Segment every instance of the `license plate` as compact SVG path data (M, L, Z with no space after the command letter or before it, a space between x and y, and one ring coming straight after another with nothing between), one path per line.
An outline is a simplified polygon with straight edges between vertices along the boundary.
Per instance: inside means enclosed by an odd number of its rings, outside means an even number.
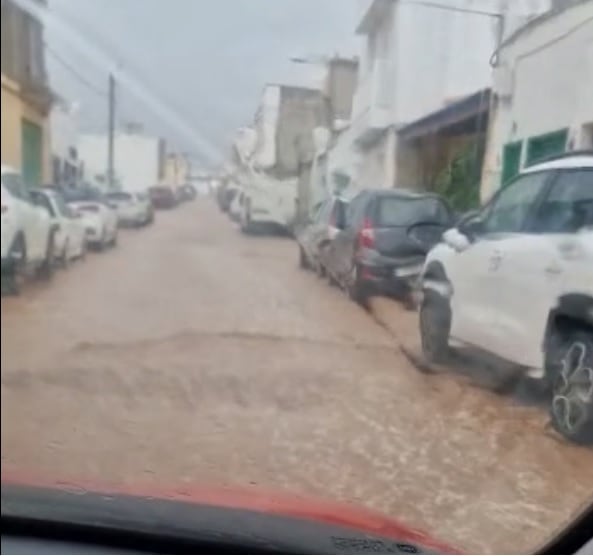
M423 265L416 265L408 267L399 267L394 270L394 276L399 277L407 277L416 276L420 274L423 268Z

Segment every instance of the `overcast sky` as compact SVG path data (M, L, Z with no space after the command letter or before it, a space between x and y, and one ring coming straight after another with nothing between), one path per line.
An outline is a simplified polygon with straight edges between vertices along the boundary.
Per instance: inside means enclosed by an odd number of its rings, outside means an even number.
M319 79L320 67L293 64L288 61L291 56L322 55L337 52L349 55L357 54L358 46L354 33L357 0L49 0L50 9L67 27L81 34L83 40L102 51L118 64L121 72L142 84L142 88L166 103L202 139L224 154L234 129L252 121L262 87L267 82L286 82L309 85ZM66 99L80 102L83 124L86 129L105 131L107 118L107 68L66 32L48 28L46 39L49 46L48 63L53 88ZM139 121L150 131L161 134L178 148L196 151L196 142L180 131L172 115L148 105L123 83L118 92L118 122Z

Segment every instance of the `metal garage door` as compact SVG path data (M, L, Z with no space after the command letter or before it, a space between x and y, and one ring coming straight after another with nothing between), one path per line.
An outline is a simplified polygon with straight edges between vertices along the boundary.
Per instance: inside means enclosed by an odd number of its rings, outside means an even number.
M42 128L33 122L23 119L22 122L22 142L21 169L24 182L28 187L40 186L42 181Z

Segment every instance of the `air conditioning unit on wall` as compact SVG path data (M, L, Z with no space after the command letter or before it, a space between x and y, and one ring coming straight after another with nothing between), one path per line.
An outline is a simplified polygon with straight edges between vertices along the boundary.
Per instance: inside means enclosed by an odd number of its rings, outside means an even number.
M500 99L509 100L513 97L514 79L514 74L511 68L505 65L494 67L493 74L493 93L497 95Z

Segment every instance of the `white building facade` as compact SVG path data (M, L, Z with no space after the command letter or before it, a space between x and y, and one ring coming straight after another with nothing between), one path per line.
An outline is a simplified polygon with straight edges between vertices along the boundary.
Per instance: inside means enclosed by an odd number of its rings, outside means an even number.
M159 138L136 132L116 132L114 139L114 171L116 180L124 190L138 192L160 183L164 174L165 158L164 141ZM104 134L83 134L80 138L79 153L85 167L87 176L93 179L103 180L107 174L108 154L108 136Z
M593 149L593 0L566 0L554 10L533 21L508 39L501 49L494 72L494 91L497 101L492 114L482 182L481 199L486 199L524 168L547 156L568 150Z
M452 102L489 86L491 79L490 62L500 36L507 34L532 15L547 10L551 0L459 0L427 2L407 2L403 0L360 0L359 22L356 32L366 40L361 59L358 87L354 99L352 125L355 143L363 153L359 174L353 178L365 187L392 187L398 185L397 150L397 130L410 123Z

